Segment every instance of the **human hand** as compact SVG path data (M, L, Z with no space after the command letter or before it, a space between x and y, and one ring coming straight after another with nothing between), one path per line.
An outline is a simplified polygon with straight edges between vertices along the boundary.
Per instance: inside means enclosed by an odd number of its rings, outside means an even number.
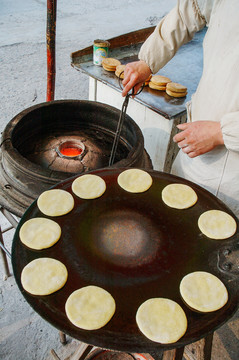
M185 153L191 158L195 157L208 152L215 148L216 146L225 144L224 143L220 123L212 121L197 121L193 122L187 123L177 125L178 129L182 130L181 132L174 136L173 141L178 143L178 146L183 149L181 150Z
M124 88L122 92L122 96L126 96L129 91L134 87L134 93L136 94L146 79L150 76L151 72L151 71L149 67L144 61L140 60L135 62L129 63L126 66L124 72L124 79L122 83L124 87Z

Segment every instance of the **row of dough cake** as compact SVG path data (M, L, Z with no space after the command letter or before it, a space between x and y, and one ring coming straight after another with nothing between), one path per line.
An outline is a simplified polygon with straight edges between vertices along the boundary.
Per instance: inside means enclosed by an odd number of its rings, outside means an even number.
M171 81L171 79L165 76L159 75L150 76L150 77L145 81L145 85L147 85L152 89L162 91L166 91L166 92L169 96L176 97L185 97L187 94L187 87L181 84L174 82ZM106 71L115 72L116 76L121 78L122 80L124 77L124 70L126 65L122 64L121 63L120 61L114 58L104 58L102 62L102 66Z

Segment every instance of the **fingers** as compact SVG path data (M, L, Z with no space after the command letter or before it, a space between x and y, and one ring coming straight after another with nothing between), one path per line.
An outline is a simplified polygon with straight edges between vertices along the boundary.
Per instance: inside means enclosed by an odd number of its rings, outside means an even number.
M194 157L197 156L192 145L192 144L189 143L189 140L187 136L188 135L187 128L188 128L187 123L183 123L185 124L181 124L177 125L177 128L181 130L183 130L177 134L173 137L173 141L177 143L179 148L186 154L190 157Z
M127 64L124 71L124 79L122 82L124 88L122 92L122 96L126 96L129 91L134 87L134 91L135 95L136 93L140 88L145 80L148 78L151 71L147 64L143 61L138 61Z
M185 144L181 149L182 151L183 152L189 156L191 158L193 158L199 155L193 148L192 145Z
M133 87L137 85L138 81L138 79L137 74L136 74L130 70L128 72L124 72L124 79L122 83L124 87L123 91L122 92L122 96L126 96L127 94Z
M192 147L190 145L186 144L183 148L182 146L182 151L187 154L191 152L192 152Z
M181 132L177 134L173 137L173 141L178 143L183 141L186 137L186 135L184 131Z
M135 81L131 80L130 80L124 88L122 92L122 96L126 96L128 92L132 89L133 89L135 96L139 90L143 84L144 83L136 83Z
M183 149L184 148L188 147L190 145L187 144L186 139L181 140L183 141L178 142L178 147Z
M197 157L199 154L194 151L191 151L187 153L187 156L191 158Z
M187 137L188 133L188 123L185 123L177 125L177 128L182 131L177 134L173 137L173 141L178 143L183 141ZM180 144L183 145L185 144ZM185 143L186 145L186 142Z
M129 81L124 84L123 82L124 88L122 92L122 96L126 96L129 91L136 85L136 81L134 76L132 76Z
M183 130L187 129L189 125L189 123L181 123L183 124L178 124L177 127L178 129Z
M127 68L127 64L125 69L124 72L124 78L122 82L123 86L125 86L130 82L132 75L133 77L132 72L130 68Z

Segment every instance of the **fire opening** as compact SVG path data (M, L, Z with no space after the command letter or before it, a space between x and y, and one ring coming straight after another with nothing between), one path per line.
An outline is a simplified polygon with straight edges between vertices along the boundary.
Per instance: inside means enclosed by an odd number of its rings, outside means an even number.
M61 157L71 159L79 159L83 155L85 148L84 144L82 142L75 140L77 141L66 141L60 144L56 149L57 154Z

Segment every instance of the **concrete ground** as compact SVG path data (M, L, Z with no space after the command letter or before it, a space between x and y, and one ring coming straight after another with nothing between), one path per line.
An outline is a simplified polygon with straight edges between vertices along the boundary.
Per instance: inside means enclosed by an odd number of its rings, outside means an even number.
M106 0L98 1L60 0L57 5L56 56L56 84L55 99L88 99L88 77L72 68L70 62L70 53L92 44L93 40L99 38L107 39L125 33L155 24L175 4L176 0L122 0L118 1ZM46 98L46 44L45 40L46 20L46 0L0 0L0 86L1 90L0 111L0 128L2 132L7 123L19 112L35 104L44 102ZM68 342L66 346L62 346L59 340L59 332L39 316L26 302L18 290L13 276L5 279L2 261L0 259L0 359L9 360L49 360L53 358L49 351L53 348L61 359L68 359L78 345L77 341L67 338ZM215 333L212 360L238 360L239 356L238 337L239 339L238 312L232 319ZM14 229L4 232L4 239L6 246L10 251ZM8 221L0 213L0 224L3 230L9 226Z

